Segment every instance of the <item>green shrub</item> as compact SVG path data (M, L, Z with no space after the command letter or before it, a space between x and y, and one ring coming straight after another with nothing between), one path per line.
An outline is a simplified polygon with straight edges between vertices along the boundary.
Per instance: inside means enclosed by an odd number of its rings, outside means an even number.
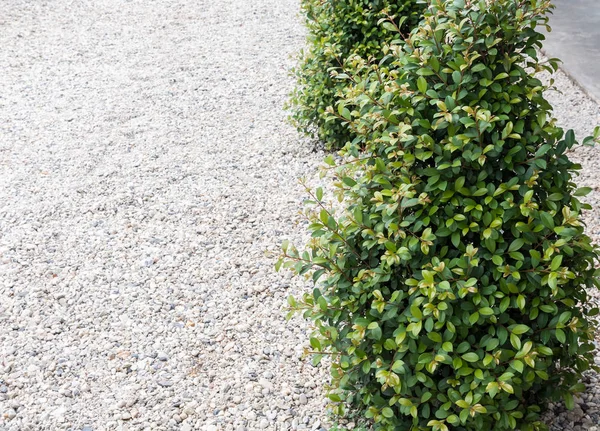
M297 86L292 95L291 105L293 112L291 117L298 130L322 140L328 148L339 148L353 139L353 135L345 125L339 120L328 118L326 111L327 107L335 105L339 94L348 83L348 81L331 77L331 73L339 72L346 59L352 54L357 54L364 58L380 55L382 42L389 43L397 33L390 22L379 25L383 10L399 19L402 15L406 18L402 29L411 29L418 21L424 5L417 5L415 0L302 0L302 7L308 30L308 48L301 53L300 63L294 72L297 79Z
M572 130L565 134L555 123L537 72L556 70L556 62L540 63L537 51L544 37L536 29L546 24L550 3L544 0L432 0L421 24L405 42L386 49L385 66L374 72L366 63L340 109L360 133L360 139L345 148L345 164L337 165L331 155L326 161L335 168L342 211L339 216L326 204L321 187L309 193L317 210L310 211L312 239L304 253L285 243L281 264L301 274L311 274L318 287L301 299L289 298L290 308L313 320L316 329L310 339L317 363L323 353L332 355L330 399L340 415L348 403L379 430L545 430L539 418L549 400L564 400L568 408L573 406L573 394L582 391L581 373L593 366L593 342L598 309L589 307L587 289L599 287L595 266L599 252L586 235L579 214L590 207L577 199L590 191L576 188L572 178L580 167L569 160L565 152L576 143Z

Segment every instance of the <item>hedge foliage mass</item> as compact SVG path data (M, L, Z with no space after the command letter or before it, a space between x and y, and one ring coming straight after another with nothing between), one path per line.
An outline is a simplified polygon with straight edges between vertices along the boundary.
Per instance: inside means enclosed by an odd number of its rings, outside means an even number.
M588 304L588 289L599 287L597 275L598 250L584 232L581 211L590 207L578 199L591 191L575 187L574 178L579 168L565 153L577 143L572 131L565 132L555 124L539 72L555 72L556 61L541 62L537 54L544 38L537 29L546 24L550 3L545 0L430 0L420 25L408 37L383 48L380 64L374 65L359 57L351 57L353 76L332 114L357 136L343 149L343 164L330 155L326 161L336 170L338 193L343 210L338 214L327 205L321 187L311 192L310 230L313 238L303 253L285 242L281 264L301 274L311 274L317 288L300 299L289 297L290 308L313 321L316 329L309 342L318 354L332 354L330 397L341 415L349 404L380 430L545 430L540 418L548 401L563 399L572 408L574 394L583 390L580 374L592 367L598 309Z
M398 35L396 27L389 22L378 24L381 19L390 16L403 21L402 30L410 31L417 23L424 6L415 0L303 0L302 9L308 31L308 48L301 53L299 66L295 70L297 85L292 96L291 105L293 122L300 131L318 138L329 148L339 149L347 142L354 138L354 134L342 122L327 115L327 108L335 105L348 82L337 78L336 74L344 68L347 60L352 55L358 55L364 58L375 57L378 61L382 55L381 49L384 42L388 42Z

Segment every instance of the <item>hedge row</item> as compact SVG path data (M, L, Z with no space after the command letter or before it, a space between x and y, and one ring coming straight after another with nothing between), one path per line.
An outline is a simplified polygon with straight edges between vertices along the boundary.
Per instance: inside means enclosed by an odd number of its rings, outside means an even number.
M300 298L289 297L290 309L313 321L315 330L310 339L317 363L325 353L332 358L330 398L336 413L345 415L349 407L363 418L363 429L370 426L377 430L547 430L540 418L550 400L562 400L572 409L573 395L584 390L580 375L594 366L593 355L598 309L588 304L588 290L600 286L597 269L599 250L585 234L580 212L591 207L578 199L591 189L575 187L574 178L580 166L570 161L566 152L576 144L574 134L558 128L544 94L548 87L537 77L541 71L555 72L556 62L542 62L537 55L544 39L538 29L547 24L551 4L545 0L430 0L423 8L419 25L408 35L385 36L375 63L356 55L348 55L334 109L329 110L344 141L330 141L330 147L342 147L343 165L329 156L326 161L335 169L342 211L335 212L328 204L322 188L310 191L313 209L309 214L312 239L303 252L285 242L279 264L314 279L315 291ZM600 130L583 142L589 145L600 136ZM314 93L315 100L323 101L322 93Z

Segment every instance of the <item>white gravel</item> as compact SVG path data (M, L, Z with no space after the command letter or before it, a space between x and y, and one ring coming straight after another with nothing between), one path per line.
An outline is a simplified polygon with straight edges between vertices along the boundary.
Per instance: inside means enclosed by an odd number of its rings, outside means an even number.
M306 230L297 213L305 194L296 181L301 176L313 177L322 157L287 124L281 108L293 84L287 72L304 41L304 30L297 16L298 0L138 0L50 1L4 0L0 4L0 366L0 430L255 430L324 429L327 423L321 387L325 370L313 368L301 358L307 324L297 319L286 325L281 310L288 294L306 288L301 281L273 271L274 253L284 237L299 245L306 241ZM563 77L558 80L566 95L553 98L559 117L583 131L600 122L600 109ZM599 423L600 393L596 376L595 383L572 418L556 409L558 429ZM586 171L581 180L585 185L598 185L597 150L577 150L574 155L583 161ZM595 239L600 239L599 212L586 215ZM600 208L598 188L589 199Z
M286 326L281 309L290 290L301 284L273 271L275 260L264 251L277 251L284 236L303 243L304 229L294 225L304 194L297 178L313 173L322 158L287 125L282 107L293 83L287 72L294 62L290 57L305 41L296 0L153 0L36 1L4 0L0 2L0 354L0 430L199 430L318 429L324 409L314 370L300 361L306 323L298 321Z

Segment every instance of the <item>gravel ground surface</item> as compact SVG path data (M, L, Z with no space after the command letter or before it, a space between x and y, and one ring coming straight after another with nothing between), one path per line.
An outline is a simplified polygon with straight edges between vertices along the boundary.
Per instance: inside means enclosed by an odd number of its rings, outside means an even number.
M296 180L303 175L313 178L322 157L288 125L281 108L293 84L286 71L294 64L289 57L303 45L304 31L296 15L298 0L155 0L43 1L5 0L0 3L0 333L0 430L257 430L322 429L327 425L322 394L323 370L313 368L301 359L307 325L298 319L286 324L281 309L288 294L305 288L301 281L273 272L273 252L285 237L301 245L307 238L297 212L305 195ZM564 94L551 96L561 121L582 133L600 122L600 110L561 74L557 81ZM591 387L573 413L554 407L554 429L591 429L600 422L600 379L590 374ZM572 154L585 165L581 185L599 186L596 149L579 149ZM600 241L600 212L586 214L592 236ZM599 188L588 199L600 209Z
M290 290L300 283L273 272L275 259L264 254L267 249L276 250L285 236L302 243L303 229L294 227L304 194L297 178L314 171L322 158L286 124L282 106L293 84L288 75L292 54L302 46L305 32L296 16L297 0L214 1L160 0L29 1L3 0L0 4L0 352L0 430L120 429L193 430L318 429L324 409L313 368L299 362L306 324L298 321L287 327L281 309Z

